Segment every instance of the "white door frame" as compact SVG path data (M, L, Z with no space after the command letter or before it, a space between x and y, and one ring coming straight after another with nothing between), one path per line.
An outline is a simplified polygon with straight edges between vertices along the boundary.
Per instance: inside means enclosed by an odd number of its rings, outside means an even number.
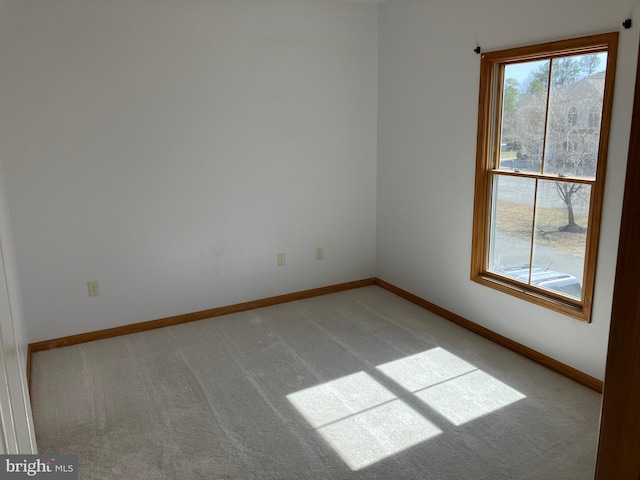
M15 454L19 453L24 454L37 453L26 370L27 346L24 329L25 328L11 227L2 173L0 170L0 453Z

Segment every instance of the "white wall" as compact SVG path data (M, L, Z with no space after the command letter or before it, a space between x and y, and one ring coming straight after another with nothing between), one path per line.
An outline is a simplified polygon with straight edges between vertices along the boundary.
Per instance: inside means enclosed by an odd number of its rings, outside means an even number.
M30 342L43 340L375 276L375 221L377 98L377 6L331 0L8 0L0 16L0 156L4 163ZM99 280L102 295L89 298L86 281ZM315 246L325 247L325 261L315 261ZM287 254L287 266L276 267L276 253Z
M479 60L472 50L477 42L487 50L620 29L621 22L633 13L630 0L389 0L379 6L333 0L2 0L0 17L0 158L4 164L30 342L210 308L375 275L594 376L603 378L639 29L622 30L593 321L589 326L469 281ZM101 296L88 298L85 281L100 280ZM275 254L287 253L287 267L275 267ZM326 260L315 262L315 246L325 246Z
M629 0L492 0L470 1L446 0L389 0L380 6L379 101L377 256L379 277L445 308L598 378L604 377L611 303L637 55L638 27L625 31L620 25L631 13ZM478 43L485 51L621 29L614 107L592 325L587 324L517 299L470 281L470 265L479 72L479 56L472 52Z

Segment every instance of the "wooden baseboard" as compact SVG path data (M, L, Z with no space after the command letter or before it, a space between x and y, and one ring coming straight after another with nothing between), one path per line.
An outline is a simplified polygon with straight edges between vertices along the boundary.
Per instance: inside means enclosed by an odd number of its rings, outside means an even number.
M576 369L510 339L432 303L389 283L377 278L375 284L428 310L437 315L461 326L500 345L544 366L551 370L575 381L600 393L603 391L603 382Z
M544 366L602 394L603 382L576 369L490 330L378 278L370 278L361 280L323 287L226 306L154 320L43 341L29 344L27 354L27 379L30 387L31 367L31 356L34 352L67 346L170 326L274 305L372 285L377 285L442 317Z
M83 333L30 344L28 350L28 364L30 365L30 353L56 348L84 343L96 340L103 339L160 328L173 325L211 318L223 315L245 311L269 306L338 292L361 287L375 285L376 279L371 278L307 290L221 307L138 323L91 332Z

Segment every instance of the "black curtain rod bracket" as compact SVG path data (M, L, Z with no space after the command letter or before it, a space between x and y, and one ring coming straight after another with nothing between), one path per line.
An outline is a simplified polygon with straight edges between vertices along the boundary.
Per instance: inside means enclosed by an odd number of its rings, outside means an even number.
M632 26L632 20L631 18L627 18L622 24L625 29L630 29Z
M478 46L474 49L474 51L476 54L480 54L481 52L481 48L482 47Z

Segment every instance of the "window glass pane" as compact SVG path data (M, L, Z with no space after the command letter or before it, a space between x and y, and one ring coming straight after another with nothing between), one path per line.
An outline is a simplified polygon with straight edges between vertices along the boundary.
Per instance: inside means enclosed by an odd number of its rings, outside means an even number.
M572 176L595 178L600 134L607 53L592 54L557 58L552 61L552 70L544 164L545 173Z
M504 67L501 137L500 152L500 168L505 170L541 173L541 161L544 135L545 113L547 101L547 89L550 60L509 64Z
M531 283L540 287L578 299L582 299L582 289L590 194L591 185L539 180L538 187Z
M531 244L533 223L535 179L519 178L499 175L495 175L492 206L492 219L489 243L489 270L523 281L528 284L528 267L531 255Z

